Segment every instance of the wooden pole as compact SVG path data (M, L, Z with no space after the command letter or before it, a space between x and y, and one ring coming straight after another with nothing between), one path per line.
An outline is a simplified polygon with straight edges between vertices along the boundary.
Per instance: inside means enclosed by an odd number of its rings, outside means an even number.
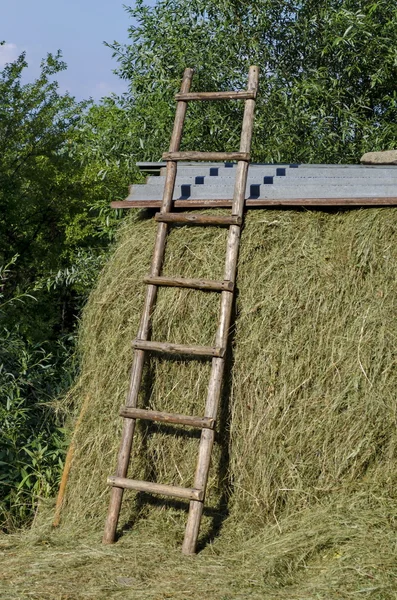
M199 454L194 482L194 489L206 490L211 456L215 434L214 430L206 429L202 431L199 449ZM205 411L205 417L216 419L221 394L225 362L225 358L213 358ZM203 508L203 501L191 500L187 525L182 550L187 555L195 553L197 541ZM235 282L240 236L240 225L231 225L229 229L225 265L224 280ZM233 294L222 291L220 316L215 345L226 348L231 318L233 302ZM248 170L248 163L244 160L238 162L237 166L233 202L232 215L242 218L244 209L245 192ZM249 99L245 101L245 106L240 145L240 153L250 153L255 103L255 99ZM252 66L249 71L248 84L248 91L257 90L259 72L257 66Z
M90 397L87 395L84 400L79 416L76 422L71 441L66 457L62 476L57 498L54 517L52 524L54 528L59 526L61 513L67 484L70 472L75 449L75 444L76 436L88 407Z
M132 419L124 419L123 430L116 471L116 477L125 478L127 474L136 420ZM124 488L118 487L112 487L109 507L103 539L103 543L113 543L115 539L118 520L120 511ZM145 354L144 350L135 349L132 369L129 392L127 398L127 406L133 407L137 406L138 395L142 377ZM148 285L143 312L137 336L140 340L147 341L150 333L151 316L155 306L158 289L156 285ZM158 225L155 246L150 275L159 276L163 262L168 228L168 223L160 222ZM187 101L178 101L177 106L173 131L169 148L169 152L175 152L179 151L182 133L187 107ZM178 164L174 161L168 161L166 169L166 177L161 210L168 213L171 207ZM180 91L182 93L189 93L193 74L193 69L185 69Z

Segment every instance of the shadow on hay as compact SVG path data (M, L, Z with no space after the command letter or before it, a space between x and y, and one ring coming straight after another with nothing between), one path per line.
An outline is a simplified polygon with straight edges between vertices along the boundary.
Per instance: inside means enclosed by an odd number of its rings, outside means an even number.
M220 454L217 471L218 484L221 488L220 498L215 507L209 507L204 504L203 515L211 518L211 524L205 535L199 538L197 546L198 553L219 536L224 522L229 515L229 502L233 492L233 485L229 470L230 460L230 433L229 426L231 413L230 400L234 362L233 347L235 333L236 305L238 292L236 288L232 310L231 326L229 334L226 356L225 374L223 383L217 422L218 426L215 437L215 441L220 447ZM133 528L147 507L158 507L171 508L188 513L189 507L189 502L168 498L162 498L140 491L135 498L134 516L124 524L119 533L117 539ZM142 452L147 456L148 448L148 440L151 435L157 432L168 434L183 438L193 438L200 439L201 435L200 430L189 429L161 423L146 421L139 421L139 425L142 435ZM149 359L147 368L142 383L141 388L143 392L145 407L148 407L153 392L154 382L154 376L152 363ZM157 473L155 461L146 462L144 477L147 481L157 482ZM167 360L181 361L180 357L170 356Z

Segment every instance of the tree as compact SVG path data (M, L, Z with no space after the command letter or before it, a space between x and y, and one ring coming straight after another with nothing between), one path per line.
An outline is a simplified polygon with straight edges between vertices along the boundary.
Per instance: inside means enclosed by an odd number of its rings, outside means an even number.
M69 387L76 372L75 347L75 333L79 312L99 272L112 237L116 219L109 219L108 203L117 187L116 181L103 176L104 158L95 159L87 153L86 137L96 138L89 117L94 108L89 102L78 103L68 94L60 94L54 77L65 67L59 52L55 55L49 54L42 63L40 76L32 83L24 84L20 80L27 65L24 53L0 72L0 411L0 524L7 528L31 517L39 496L51 495L58 479L64 444L60 428L62 424L51 407L52 402Z
M259 64L261 71L261 92L257 107L253 156L258 161L313 162L356 162L364 151L394 147L397 135L395 79L396 75L397 9L392 0L328 0L322 3L315 0L256 0L250 3L239 0L159 0L152 8L139 0L129 14L137 22L129 28L130 43L111 45L119 63L119 75L130 82L130 102L144 159L158 159L171 130L174 107L173 98L185 66L193 66L196 70L194 89L219 90L244 87L249 64ZM238 142L239 107L232 103L190 106L183 147L204 150L236 149Z

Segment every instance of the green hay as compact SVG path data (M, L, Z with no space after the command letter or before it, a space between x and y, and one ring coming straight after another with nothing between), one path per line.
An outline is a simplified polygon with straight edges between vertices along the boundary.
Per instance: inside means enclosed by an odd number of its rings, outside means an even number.
M179 556L186 518L186 505L126 492L120 524L125 533L114 547L100 546L109 493L104 482L114 470L122 421L117 414L125 399L132 356L131 341L136 335L144 296L143 276L148 273L156 228L154 221L132 216L123 228L118 245L86 307L81 327L82 375L68 400L78 406L88 393L91 403L76 439L77 444L60 531L49 536L45 524L22 542L10 537L18 547L17 558L6 547L7 576L15 583L15 598L208 598L228 600L234 598L326 599L354 597L396 598L396 470L396 369L397 213L392 209L373 209L333 214L317 212L249 211L243 233L239 266L233 349L229 362L200 541L202 552L194 559ZM129 476L185 486L192 484L199 438L186 429L139 424ZM197 415L203 413L210 365L196 361L165 361L153 356L147 368L140 406ZM154 323L153 339L200 344L213 344L220 297L195 291L160 290ZM178 227L171 231L164 274L221 279L227 232L223 229ZM40 572L42 589L23 596L24 575L17 569L17 561Z

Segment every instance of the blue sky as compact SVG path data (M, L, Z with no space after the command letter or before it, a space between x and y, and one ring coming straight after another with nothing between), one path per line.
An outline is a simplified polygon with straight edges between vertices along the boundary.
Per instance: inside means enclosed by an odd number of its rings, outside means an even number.
M126 84L111 72L118 65L111 55L111 50L103 45L103 41L111 42L115 40L125 42L128 38L128 27L132 23L120 0L0 0L0 40L5 40L8 44L0 49L0 69L5 61L15 58L21 51L26 50L29 67L28 77L33 78L39 71L40 60L48 53L61 49L69 69L58 77L61 91L67 90L78 99L91 97L97 99L112 92L120 93L126 90ZM123 4L134 5L133 0L125 0Z

